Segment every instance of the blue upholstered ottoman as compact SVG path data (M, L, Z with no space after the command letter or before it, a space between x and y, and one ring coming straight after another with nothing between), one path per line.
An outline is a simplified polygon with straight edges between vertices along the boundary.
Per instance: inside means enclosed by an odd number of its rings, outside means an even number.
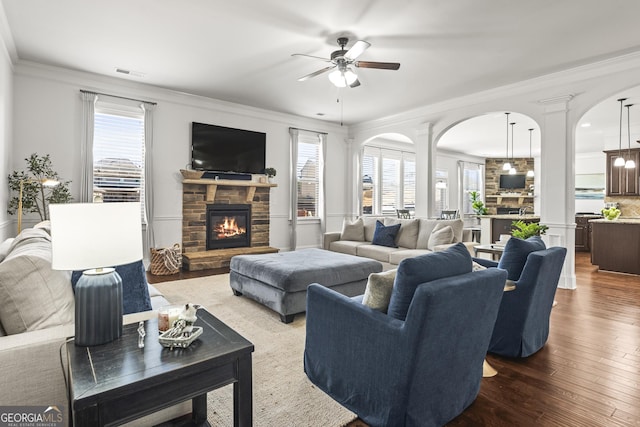
M284 323L291 323L295 314L306 311L306 288L312 283L318 283L348 296L363 295L369 274L382 271L382 264L376 260L313 248L289 252L255 255L239 255L232 258L230 264L230 285L235 295L244 295L276 311Z

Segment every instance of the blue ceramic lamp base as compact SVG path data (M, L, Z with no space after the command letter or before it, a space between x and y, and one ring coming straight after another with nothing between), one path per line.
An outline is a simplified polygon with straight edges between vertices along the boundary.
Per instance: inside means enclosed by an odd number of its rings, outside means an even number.
M80 346L92 346L105 344L119 338L122 334L123 296L121 276L112 268L85 271L75 286L75 345Z

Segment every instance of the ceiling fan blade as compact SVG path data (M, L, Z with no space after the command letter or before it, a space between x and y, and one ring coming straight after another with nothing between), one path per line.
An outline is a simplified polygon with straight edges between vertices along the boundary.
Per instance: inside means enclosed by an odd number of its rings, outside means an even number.
M400 63L386 62L381 62L361 61L357 61L353 63L356 67L363 68L385 69L390 70L398 70L400 67Z
M370 43L369 43L365 41L359 40L345 53L344 57L349 60L354 60L362 54L366 49L370 47Z
M349 85L350 88L354 88L360 86L361 84L359 80L359 79L356 78L356 79L353 83Z
M332 66L321 69L309 74L302 77L297 80L299 81L304 81L316 76L317 76L335 68L337 66L333 65L335 66Z
M298 56L307 57L309 58L321 60L325 62L331 62L331 60L329 59L317 56L295 53L297 54L293 54L290 56Z

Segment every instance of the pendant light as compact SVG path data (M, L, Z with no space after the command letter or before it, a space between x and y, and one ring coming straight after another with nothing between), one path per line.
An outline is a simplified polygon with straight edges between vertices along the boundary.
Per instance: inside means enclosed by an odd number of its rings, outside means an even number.
M511 165L509 161L508 162L509 156L509 117L510 113L506 111L506 124L507 122L506 131L506 157L507 161L503 164L503 170L508 171L511 169Z
M534 129L533 128L529 128L531 129L528 129L530 133L530 155L529 157L531 160L532 156L532 133ZM533 169L529 169L527 172L526 176L529 177L534 177L534 171Z
M625 166L625 159L622 157L621 152L622 127L623 102L627 99L627 98L622 98L617 100L620 102L620 111L619 142L619 151L618 156L615 160L614 162L614 166L618 167Z
M628 109L627 110L628 140L628 157L625 164L625 169L633 169L636 167L635 162L631 157L630 150L630 107L634 104L628 104L624 106Z
M509 170L509 174L512 175L516 174L515 164L513 156L514 156L514 128L515 122L510 122L511 128L511 151L512 155L511 159L512 163L510 166Z

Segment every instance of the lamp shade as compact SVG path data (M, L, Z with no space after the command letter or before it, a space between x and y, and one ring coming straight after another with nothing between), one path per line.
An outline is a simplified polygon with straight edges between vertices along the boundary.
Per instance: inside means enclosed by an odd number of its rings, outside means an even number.
M57 270L84 270L122 265L141 260L143 256L142 246L141 208L140 203L132 202L122 202L118 203L86 203L50 204L52 244L52 269Z

